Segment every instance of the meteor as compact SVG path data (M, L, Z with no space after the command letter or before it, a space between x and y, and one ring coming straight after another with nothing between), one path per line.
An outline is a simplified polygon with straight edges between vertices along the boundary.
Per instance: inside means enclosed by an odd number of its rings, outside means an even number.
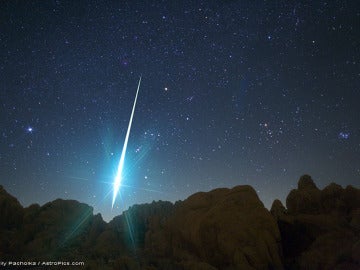
M139 90L141 81L141 75L139 79L139 80L136 94L131 114L127 131L120 159L116 176L114 180L113 186L113 190L112 209L113 207L121 184L122 176L122 172L124 164L125 156L129 137L135 109Z

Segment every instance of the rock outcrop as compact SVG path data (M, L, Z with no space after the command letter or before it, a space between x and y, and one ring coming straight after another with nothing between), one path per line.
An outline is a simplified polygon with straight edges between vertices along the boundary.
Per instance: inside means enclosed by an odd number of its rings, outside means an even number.
M180 264L187 269L282 269L281 256L280 235L274 219L259 199L253 188L249 186L238 186L232 189L217 189L206 193L202 192L194 194L184 201L179 203L174 213L167 221L162 223L158 220L154 221L147 234L146 243L147 251L153 256L171 260Z
M318 189L311 177L307 175L303 175L298 182L298 188L290 192L286 200L286 211L276 203L273 204L272 212L277 221L281 233L282 245L284 252L285 265L287 269L360 269L358 254L360 237L359 230L360 196L360 190L348 185L344 190L341 186L333 183L329 185L322 190Z
M273 203L270 211L272 215L276 218L278 218L284 216L287 212L286 208L285 208L280 200L276 199Z
M1 185L0 188L0 258L6 258L6 254L13 254L18 251L18 247L21 243L21 241L17 236L16 238L16 233L21 227L24 215L24 211L23 208L15 197L11 196Z
M24 212L22 207L16 198L12 196L8 193L6 191L1 185L0 187L0 211L1 215L0 222L0 230L13 230L13 229L18 227L22 222Z
M93 209L88 205L71 200L56 200L41 206L36 203L24 209L18 201L0 186L0 256L2 260L51 260L84 261L86 265L84 269L178 270L293 269L360 269L360 190L351 186L344 188L336 184L331 184L320 191L310 176L306 175L300 178L297 189L291 191L286 200L286 208L279 200L275 200L269 212L265 207L251 186L238 186L231 189L223 188L197 193L184 200L174 204L160 201L131 207L121 215L116 217L109 223L104 222L100 214L93 216Z

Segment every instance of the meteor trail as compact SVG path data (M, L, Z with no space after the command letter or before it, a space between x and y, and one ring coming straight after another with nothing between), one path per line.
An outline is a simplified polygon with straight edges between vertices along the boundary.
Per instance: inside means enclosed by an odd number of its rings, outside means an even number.
M121 183L122 177L122 173L124 162L127 146L133 118L134 113L138 95L139 90L141 81L141 75L139 79L139 80L136 94L131 114L127 131L120 159L118 167L117 174L114 180L113 187L113 192L112 209L113 207L116 199Z

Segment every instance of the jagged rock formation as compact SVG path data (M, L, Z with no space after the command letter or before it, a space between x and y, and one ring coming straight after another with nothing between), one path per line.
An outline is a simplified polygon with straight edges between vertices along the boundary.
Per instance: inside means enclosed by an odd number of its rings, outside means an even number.
M23 216L23 209L17 199L8 194L4 188L0 185L0 258L5 258L6 253L11 253L16 250L17 241L13 241L15 232L19 227L22 222Z
M282 243L285 265L287 269L360 269L359 252L360 241L359 226L360 198L360 190L348 185L344 190L341 186L333 183L321 190L319 190L309 175L303 175L298 182L298 188L290 192L286 200L286 209L278 202L274 202L271 211L276 219L281 233Z
M286 208L285 208L280 200L276 199L273 203L270 211L271 213L276 219L285 215L287 212Z
M286 207L277 199L268 212L251 186L238 186L231 189L222 188L207 192L196 193L185 200L174 204L160 201L142 205L135 205L108 223L104 222L100 214L93 216L93 210L90 206L75 201L59 199L41 206L35 204L23 209L20 203L0 186L0 256L2 261L31 259L46 260L70 260L87 262L84 269L175 270L289 269L360 269L360 190L350 186L344 188L335 184L331 184L322 190L318 189L310 176L305 175L300 178L297 189L291 191L286 200Z
M156 257L177 262L189 270L188 265L194 265L191 269L206 269L244 269L282 269L280 239L280 235L274 219L259 199L253 188L249 186L238 186L232 189L217 189L206 193L202 192L194 194L184 201L179 203L173 215L165 222L153 221L147 234L146 247L149 253Z
M0 211L1 215L0 224L0 230L2 230L13 229L17 227L22 223L23 215L24 215L22 206L20 204L17 199L13 197L9 194L6 191L1 185L0 187Z

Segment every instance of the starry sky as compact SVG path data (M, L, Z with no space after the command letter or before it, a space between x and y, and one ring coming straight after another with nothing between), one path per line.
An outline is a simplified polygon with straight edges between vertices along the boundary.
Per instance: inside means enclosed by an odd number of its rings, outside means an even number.
M188 1L16 1L4 0L0 4L0 183L25 206L35 203L43 204L56 198L73 199L90 204L106 221L136 203L146 203L155 200L181 201L195 192L247 184L252 185L267 208L275 198L284 199L303 173L310 174L321 189L331 182L359 186L360 170L360 11L357 1ZM140 74L142 81L127 151L120 195L112 211L112 183L117 169Z

